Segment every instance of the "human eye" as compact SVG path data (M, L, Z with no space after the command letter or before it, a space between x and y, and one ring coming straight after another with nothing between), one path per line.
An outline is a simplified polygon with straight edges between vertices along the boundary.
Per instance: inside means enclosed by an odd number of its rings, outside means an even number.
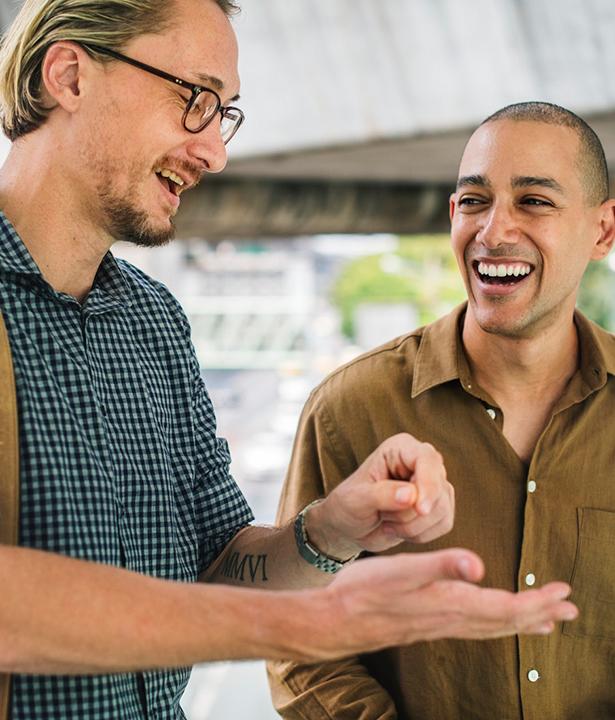
M483 208L488 202L486 198L481 196L475 195L466 194L461 196L458 201L458 206L463 209L467 211L475 211Z
M195 98L192 106L200 112L207 114L211 108L214 108L218 106L217 99L215 95L206 89L202 89Z
M521 204L528 207L535 208L551 208L556 206L550 199L544 197L531 195L533 196L525 196L521 198Z

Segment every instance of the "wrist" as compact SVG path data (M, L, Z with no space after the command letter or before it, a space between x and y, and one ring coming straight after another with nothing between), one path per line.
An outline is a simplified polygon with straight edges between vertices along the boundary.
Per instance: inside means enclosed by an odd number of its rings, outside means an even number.
M265 608L258 614L259 620L255 621L258 646L262 657L270 659L287 660L303 663L319 662L332 659L342 654L340 633L341 626L335 613L340 611L335 597L324 588L315 588L308 590L272 592L253 591L260 596L268 595Z
M304 527L310 544L322 554L343 563L353 560L363 549L353 541L342 538L339 533L337 527L330 522L326 499L321 499L308 506L304 513Z

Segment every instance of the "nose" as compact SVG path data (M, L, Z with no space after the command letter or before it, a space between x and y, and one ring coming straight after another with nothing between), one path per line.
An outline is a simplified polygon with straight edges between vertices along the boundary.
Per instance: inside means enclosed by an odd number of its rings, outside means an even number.
M519 230L515 220L513 211L509 206L503 203L493 202L488 212L483 214L481 221L481 225L476 235L476 240L489 248L494 248L504 244L517 243L519 236Z
M224 169L227 163L227 151L220 132L220 118L219 116L200 132L190 135L187 140L186 147L188 154L204 166L206 172L213 173L219 173Z

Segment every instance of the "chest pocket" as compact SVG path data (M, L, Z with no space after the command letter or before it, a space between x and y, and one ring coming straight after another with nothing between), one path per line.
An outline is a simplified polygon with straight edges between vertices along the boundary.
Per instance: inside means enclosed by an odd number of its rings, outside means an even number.
M571 600L579 607L580 615L576 621L564 625L564 634L568 636L606 638L615 640L615 551L615 512L589 508L577 508L579 532L572 579L572 593Z

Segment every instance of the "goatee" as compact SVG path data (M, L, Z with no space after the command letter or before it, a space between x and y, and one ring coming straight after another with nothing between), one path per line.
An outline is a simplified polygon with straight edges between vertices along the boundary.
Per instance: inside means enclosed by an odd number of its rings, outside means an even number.
M166 245L174 238L176 230L172 218L168 227L161 229L152 227L149 217L144 211L138 210L125 203L116 201L107 203L111 198L102 198L108 220L110 234L118 241L125 241L141 247L147 247L152 248Z

